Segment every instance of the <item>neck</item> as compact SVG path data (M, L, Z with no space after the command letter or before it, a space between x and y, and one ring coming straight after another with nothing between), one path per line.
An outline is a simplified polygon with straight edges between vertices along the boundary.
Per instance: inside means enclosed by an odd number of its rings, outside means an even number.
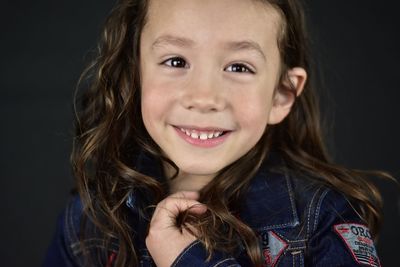
M174 193L180 191L199 191L206 185L211 181L212 177L206 176L199 176L180 174L179 176L174 179L170 181L170 187L171 193Z
M196 175L190 174L180 171L177 177L169 181L170 191L171 194L176 192L183 191L199 191L213 179L213 175ZM164 170L166 174L166 177L171 177L175 170L166 166L164 166Z

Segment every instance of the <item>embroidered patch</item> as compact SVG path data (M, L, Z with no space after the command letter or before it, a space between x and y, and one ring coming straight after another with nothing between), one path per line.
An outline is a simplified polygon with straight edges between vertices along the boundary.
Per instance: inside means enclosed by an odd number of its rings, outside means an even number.
M368 228L360 224L350 223L348 224L340 224L334 225L334 230L341 238L344 242L356 261L357 262L364 265L376 267L380 267L380 264L375 247Z
M114 265L114 262L117 255L116 252L112 252L109 257L108 260L106 267L110 267Z
M267 233L262 234L262 241L263 253L265 261L265 267L274 267L277 263L279 258L287 247L288 245L284 240L280 238L277 234L272 231L268 231Z

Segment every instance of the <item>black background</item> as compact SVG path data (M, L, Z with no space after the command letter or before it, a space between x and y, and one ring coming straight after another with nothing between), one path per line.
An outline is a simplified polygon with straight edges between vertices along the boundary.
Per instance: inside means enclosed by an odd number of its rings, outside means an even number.
M71 148L72 124L72 99L74 87L88 57L88 53L94 49L104 20L114 1L96 0L77 1L24 0L4 1L0 5L0 113L0 160L1 164L0 173L0 221L0 266L39 266L52 236L57 215L62 209L72 184L72 178L68 161ZM308 1L307 10L314 41L314 48L320 71L324 76L323 104L324 110L328 111L329 145L336 161L347 166L362 169L384 169L399 177L400 171L398 152L400 148L399 105L399 49L397 1L348 0L324 1ZM385 221L378 248L384 266L396 266L400 236L399 193L393 183L377 181L385 200Z

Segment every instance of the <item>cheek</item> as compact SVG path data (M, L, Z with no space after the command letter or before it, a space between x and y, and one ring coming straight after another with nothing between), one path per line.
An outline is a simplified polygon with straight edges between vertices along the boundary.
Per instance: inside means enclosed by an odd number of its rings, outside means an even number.
M145 124L146 128L147 127L153 123L155 118L157 118L161 112L162 106L162 95L160 95L160 91L156 86L156 85L149 83L143 83L142 87L141 98L141 108L143 120Z
M147 79L142 82L141 101L142 118L145 125L149 132L152 130L148 128L155 128L156 126L160 126L160 123L166 122L168 117L171 112L175 99L175 94L172 88L167 84L163 82L158 81L155 79Z
M235 98L236 114L237 117L241 118L242 123L246 126L252 128L264 128L267 123L269 113L271 109L272 99L272 93L265 91L260 90L259 92L255 93L248 92L241 95Z
M256 107L250 108L250 112L249 110L244 118L243 116L244 127L245 127L250 130L249 131L252 137L256 138L257 140L263 134L266 128L268 121L268 116L269 110L260 106Z

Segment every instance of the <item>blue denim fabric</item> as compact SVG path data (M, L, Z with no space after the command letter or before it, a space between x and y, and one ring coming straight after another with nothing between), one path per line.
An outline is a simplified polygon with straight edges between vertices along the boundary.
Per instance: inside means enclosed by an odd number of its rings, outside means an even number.
M258 234L265 258L265 266L379 266L379 262L360 262L360 256L354 255L357 251L350 245L346 244L346 236L335 231L335 226L339 225L351 226L356 224L365 225L365 223L354 210L348 200L341 194L332 190L313 179L288 173L281 173L272 171L269 164L265 164L259 171L252 181L248 192L245 196L239 211L239 218L247 224ZM54 239L50 246L43 266L60 266L84 266L82 253L79 243L80 220L82 213L82 205L79 197L73 196L64 212L60 217ZM172 266L176 267L193 266L215 267L240 266L251 266L250 261L243 250L235 255L226 255L215 250L210 261L206 260L208 256L202 244L197 241L186 248L177 258ZM129 211L130 221L136 231L135 245L139 253L140 267L155 267L145 245L145 240L148 224L148 219L143 219L137 209L144 196L136 192L132 191L126 202ZM96 230L94 225L89 224L93 229L93 234L83 241L91 248L90 253L100 255L118 253L118 246L116 241L110 251L102 251L102 240L96 237ZM99 262L94 266L113 266L104 260ZM153 169L153 173L146 173L153 175L160 175L160 170ZM375 253L373 244L368 247L373 255Z

